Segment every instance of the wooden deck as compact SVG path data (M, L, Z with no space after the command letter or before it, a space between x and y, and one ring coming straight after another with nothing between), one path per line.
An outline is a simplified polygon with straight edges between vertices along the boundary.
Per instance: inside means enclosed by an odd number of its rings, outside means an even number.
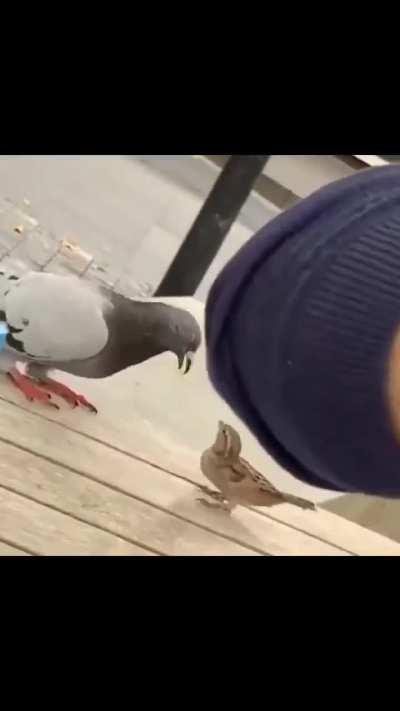
M3 378L0 385L0 555L141 555L216 556L301 555L319 556L400 555L400 545L325 511L303 511L286 504L270 510L239 508L230 516L223 512L205 509L196 500L200 493L195 484L204 483L199 467L199 453L212 442L218 418L224 418L238 426L237 422L207 383L203 352L186 379L178 372L174 356L166 355L104 381L88 381L62 376L64 381L81 390L100 408L97 417L82 410L71 410L63 403L59 412L29 403ZM245 456L261 468L278 485L284 484L287 490L309 494L309 490L293 480L266 457L240 424ZM190 304L200 318L202 307L190 299Z

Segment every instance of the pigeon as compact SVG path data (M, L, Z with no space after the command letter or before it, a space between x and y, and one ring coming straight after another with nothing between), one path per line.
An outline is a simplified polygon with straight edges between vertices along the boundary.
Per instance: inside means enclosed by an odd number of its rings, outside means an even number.
M48 376L48 372L55 369L86 378L105 378L169 350L177 355L179 368L184 374L188 372L201 341L201 332L198 323L188 311L152 300L143 301L127 298L104 287L75 277L41 272L29 272L20 277L5 271L0 271L0 371L7 374L15 385L30 400L36 400L58 409L58 405L51 399L51 394L58 395L74 407L82 406L93 412L97 409L81 395ZM23 363L24 373L17 368L17 363Z
M204 505L214 508L222 508L230 513L238 504L243 505L265 506L269 507L286 502L302 508L315 510L315 504L304 499L278 491L267 479L240 456L241 448L241 438L234 428L220 421L215 443L211 447L204 451L201 457L201 469L206 478L216 486L218 492L205 486L199 486L202 492L216 500L213 504L203 498L197 499Z

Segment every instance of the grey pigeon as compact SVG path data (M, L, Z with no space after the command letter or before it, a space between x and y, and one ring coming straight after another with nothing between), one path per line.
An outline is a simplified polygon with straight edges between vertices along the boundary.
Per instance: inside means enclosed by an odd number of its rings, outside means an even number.
M48 371L55 369L88 378L104 378L167 351L175 353L178 359L178 366L185 374L190 369L193 357L201 342L201 333L198 323L188 311L150 300L144 301L133 300L76 277L37 272L30 272L21 277L0 270L0 322L7 333L0 338L0 371L8 373L15 385L31 400L39 400L54 407L58 407L51 399L50 393L58 394L73 406L82 405L93 411L97 410L86 399L69 388L48 377ZM16 367L17 362L25 364L25 373L21 373Z

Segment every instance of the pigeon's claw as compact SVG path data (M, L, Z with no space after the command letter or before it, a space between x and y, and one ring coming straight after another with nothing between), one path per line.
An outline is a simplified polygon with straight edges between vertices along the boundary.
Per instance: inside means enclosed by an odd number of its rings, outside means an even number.
M29 401L38 401L43 403L56 409L59 409L59 406L51 400L51 396L48 392L44 392L31 378L19 372L16 368L12 368L8 373L8 376L16 387L24 394Z
M97 413L97 408L93 405L82 395L75 392L65 385L55 380L48 378L39 381L40 387L62 398L74 408L82 406L94 413Z

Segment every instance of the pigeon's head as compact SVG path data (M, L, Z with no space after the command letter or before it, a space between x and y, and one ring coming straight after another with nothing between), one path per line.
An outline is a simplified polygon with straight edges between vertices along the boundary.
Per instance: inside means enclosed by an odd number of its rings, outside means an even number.
M201 333L200 328L195 318L188 311L180 309L174 309L173 318L170 323L169 336L169 350L176 354L178 361L178 368L183 370L184 375L190 370L195 354L201 343Z

